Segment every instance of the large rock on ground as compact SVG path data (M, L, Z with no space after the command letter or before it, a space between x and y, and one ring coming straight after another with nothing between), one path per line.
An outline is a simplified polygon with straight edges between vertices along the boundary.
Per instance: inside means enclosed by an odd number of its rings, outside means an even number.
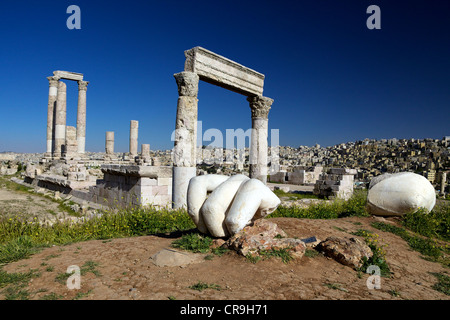
M404 172L400 173L392 174L387 173L376 177L370 182L367 200L367 204L369 212L374 215L387 216L401 216L410 212L416 211L420 208L424 208L431 212L435 204L436 197L434 188L426 178L417 174L409 172Z
M261 251L267 251L273 249L287 249L291 251L292 255L296 258L301 258L304 254L306 247L305 243L298 239L288 238L286 233L274 223L263 219L258 219L251 225L244 228L233 236L226 242L229 248L233 249L244 256L249 255L257 255Z
M369 259L373 254L370 248L362 241L356 238L340 238L331 236L317 245L315 249L322 252L326 255L332 258L338 262L344 265L357 269L362 266L362 258L365 257Z

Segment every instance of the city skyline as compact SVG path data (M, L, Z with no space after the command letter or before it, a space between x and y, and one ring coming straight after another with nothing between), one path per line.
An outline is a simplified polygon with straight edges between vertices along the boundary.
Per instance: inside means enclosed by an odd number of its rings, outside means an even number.
M414 1L403 4L394 4L384 1L338 4L328 1L317 4L306 2L272 4L264 1L244 3L192 2L151 3L128 2L126 6L114 1L101 5L85 1L53 3L46 1L32 4L1 3L0 33L5 49L0 53L4 71L0 108L3 115L0 121L0 151L27 152L45 152L48 90L48 78L56 69L83 73L89 83L87 94L86 150L94 152L104 151L106 130L116 132L116 152L127 152L130 120L139 120L139 144L149 142L151 149L167 150L172 148L171 134L175 128L177 89L173 74L183 70L185 50L200 46L238 62L265 75L264 95L275 100L269 114L269 129L279 129L279 145L286 146L314 145L329 146L367 138L379 140L392 138L439 139L449 134L450 78L450 26L445 20L450 4ZM251 127L250 109L245 97L201 81L199 87L199 119L204 131L215 127L225 135L226 129L247 129ZM77 85L67 81L67 125L76 126ZM81 8L81 30L68 30L66 23L70 15L65 11L73 3ZM365 11L373 3L381 9L381 29L369 30L365 23L370 15Z

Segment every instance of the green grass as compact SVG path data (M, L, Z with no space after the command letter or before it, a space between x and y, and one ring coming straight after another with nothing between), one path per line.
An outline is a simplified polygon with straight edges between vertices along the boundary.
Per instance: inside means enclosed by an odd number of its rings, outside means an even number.
M304 193L290 192L286 192L280 189L278 189L273 191L279 198L284 197L289 198L289 200L309 199L318 199L318 196L315 195L310 193Z
M434 289L447 295L450 295L450 277L447 275L440 273L429 273L436 277L438 281L437 283L433 285L433 289Z
M415 250L422 254L425 259L430 261L442 263L445 266L450 267L450 248L448 245L444 245L433 239L428 238L414 234L407 230L406 228L380 222L375 222L371 224L374 228L384 231L390 232L399 236L408 243L411 249Z
M184 235L179 239L173 241L171 245L176 248L178 248L196 253L207 253L210 251L210 247L213 239L207 236L200 235L199 233L192 233Z
M16 272L18 273L10 273L0 270L0 288L6 288L1 292L5 294L5 300L28 300L30 294L27 289L24 289L29 281L33 278L39 277L40 273L35 270L30 270L25 273Z
M353 216L369 216L369 215L366 209L366 205L367 191L363 190L355 190L353 195L348 201L337 199L330 202L320 202L316 204L312 204L306 208L295 206L290 207L280 206L274 212L268 216L268 218L277 217L307 218L312 219L332 219Z
M407 228L426 237L431 237L447 241L450 241L450 202L445 202L436 205L431 212L427 212L424 208L416 212L406 214L403 218L403 225Z

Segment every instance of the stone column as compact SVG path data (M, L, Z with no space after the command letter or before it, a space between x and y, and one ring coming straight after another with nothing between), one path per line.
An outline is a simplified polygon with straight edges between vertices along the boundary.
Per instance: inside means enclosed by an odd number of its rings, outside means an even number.
M250 163L250 170L249 174L250 178L255 178L267 184L268 166L267 168L268 160L268 114L274 99L261 96L253 96L247 98L250 104L252 119L252 129L250 151L249 159Z
M107 155L113 155L114 151L114 132L112 131L108 131L106 132L105 147L105 151Z
M180 208L187 205L187 190L190 179L196 176L196 150L198 102L197 98L199 77L196 73L190 72L181 72L174 75L178 88L178 92L179 96L177 104L177 110L175 130L175 137L173 153L172 198L173 208Z
M88 81L78 81L78 101L77 116L76 139L78 144L77 151L80 155L85 153L85 146L86 124L86 93L87 89Z
M55 107L57 98L58 84L59 78L53 76L47 77L49 84L48 110L47 119L47 140L45 157L51 157L54 150L54 119Z
M63 81L59 81L57 95L55 117L55 121L54 139L55 141L53 158L61 158L65 150L65 145L64 147L65 142L66 126L66 85Z
M141 157L150 157L150 144L142 144L141 147Z
M138 121L134 120L130 120L130 135L129 148L130 160L133 160L136 155L137 157L138 151Z

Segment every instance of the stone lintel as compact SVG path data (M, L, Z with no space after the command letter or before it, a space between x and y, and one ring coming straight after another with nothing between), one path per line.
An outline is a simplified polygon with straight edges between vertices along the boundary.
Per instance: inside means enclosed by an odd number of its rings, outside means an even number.
M172 177L172 167L166 166L151 166L129 165L109 164L105 164L101 166L102 172L114 175L125 175L137 177L160 178L168 178Z
M248 96L262 96L265 76L262 74L233 61L201 47L196 47L185 51L185 71L197 73L202 81L208 82L238 93Z
M83 79L83 74L74 72L64 71L58 70L53 72L54 76L59 78L64 79L76 81L82 81Z

